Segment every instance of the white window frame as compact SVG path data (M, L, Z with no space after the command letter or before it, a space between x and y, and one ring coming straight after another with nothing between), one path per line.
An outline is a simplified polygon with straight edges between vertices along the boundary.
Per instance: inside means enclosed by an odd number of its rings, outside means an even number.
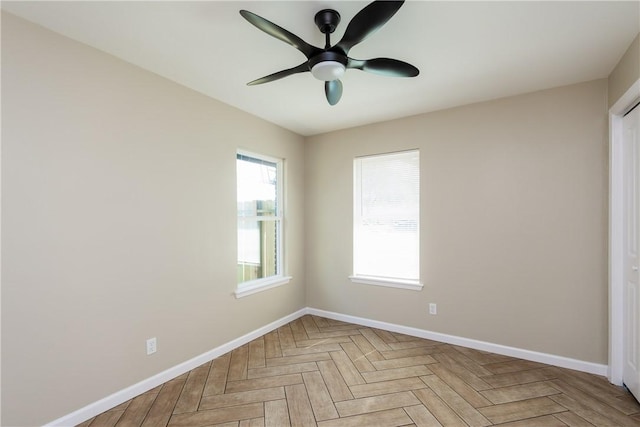
M241 217L236 214L237 219L236 232L241 221L273 221L278 222L276 240L276 274L268 277L238 283L234 293L237 299L289 283L292 277L284 275L285 268L284 259L284 184L284 160L240 149L236 151L236 165L239 156L244 156L276 164L276 202L277 209L276 216L272 217L259 216L251 217ZM238 182L236 170L236 188ZM236 265L238 260L236 255Z
M389 277L370 276L356 273L359 270L356 264L358 259L356 254L358 241L358 226L360 219L362 180L360 174L359 161L364 158L371 157L380 157L390 155L395 155L410 152L419 152L418 148L410 150L356 157L354 160L354 167L353 214L353 253L354 273L348 278L355 283L419 291L423 289L423 285L419 279L412 279ZM418 219L418 237L420 236L420 222ZM419 259L420 246L418 244L418 261ZM421 274L419 270L418 274Z

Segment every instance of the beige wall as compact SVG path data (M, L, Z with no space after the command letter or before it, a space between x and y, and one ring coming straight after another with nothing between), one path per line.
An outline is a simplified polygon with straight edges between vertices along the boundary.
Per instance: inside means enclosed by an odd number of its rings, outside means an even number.
M311 137L306 141L306 279L308 304L316 308L598 363L607 364L607 166L606 79L585 83ZM352 273L352 195L353 157L419 147L421 158L421 277L425 288L419 292L350 283L347 277ZM429 302L438 303L438 316L428 315Z
M640 33L631 44L619 62L609 76L608 83L608 104L610 108L640 77Z
M301 137L105 54L3 13L2 18L2 405L2 425L42 425L304 307L303 222L304 145ZM235 154L238 147L286 159L288 221L286 227L287 260L292 283L238 300L232 295L236 281ZM156 336L159 351L150 357L145 354L145 339Z

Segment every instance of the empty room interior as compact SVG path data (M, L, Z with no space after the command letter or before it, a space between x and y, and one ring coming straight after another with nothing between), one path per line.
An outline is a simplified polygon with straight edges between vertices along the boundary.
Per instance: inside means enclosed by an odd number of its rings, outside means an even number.
M640 112L640 10L638 1L502 2L377 2L309 1L83 2L1 2L1 426L118 426L409 425L613 426L640 425L640 325L636 242L640 240Z

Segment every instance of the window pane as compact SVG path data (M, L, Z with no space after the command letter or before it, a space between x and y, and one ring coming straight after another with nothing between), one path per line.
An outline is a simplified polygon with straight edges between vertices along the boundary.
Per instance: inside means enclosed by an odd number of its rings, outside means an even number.
M356 275L372 276L384 278L410 279L419 279L419 263L417 250L419 243L417 233L399 232L388 224L370 224L363 227L358 238L358 245L361 250L357 251L357 258L356 262L357 268Z
M238 216L242 217L259 216L277 216L277 207L276 203L277 197L277 165L278 164L238 154L237 159L237 186Z
M359 275L414 280L419 280L419 151L406 152L359 158L355 162L356 172L354 226L354 274Z
M238 219L237 242L238 252L237 271L238 289L242 287L243 283L282 275L282 251L281 247L282 237L282 209L280 205L282 186L282 161L254 154L238 152L236 156L237 178L237 211Z
M269 277L277 274L277 263L278 255L277 250L279 221L266 220L247 220L239 219L238 224L238 283L258 279Z

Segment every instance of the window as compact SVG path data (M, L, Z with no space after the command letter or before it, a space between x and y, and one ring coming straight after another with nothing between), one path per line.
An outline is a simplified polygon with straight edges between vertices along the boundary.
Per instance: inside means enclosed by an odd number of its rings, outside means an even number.
M419 230L419 176L419 150L409 151L355 158L354 165L354 273L350 278L354 282L418 290L422 289L419 278Z
M237 243L238 251L236 296L240 297L286 283L291 279L283 276L282 235L283 210L282 203L282 160L244 152L238 152L236 161L237 179Z

